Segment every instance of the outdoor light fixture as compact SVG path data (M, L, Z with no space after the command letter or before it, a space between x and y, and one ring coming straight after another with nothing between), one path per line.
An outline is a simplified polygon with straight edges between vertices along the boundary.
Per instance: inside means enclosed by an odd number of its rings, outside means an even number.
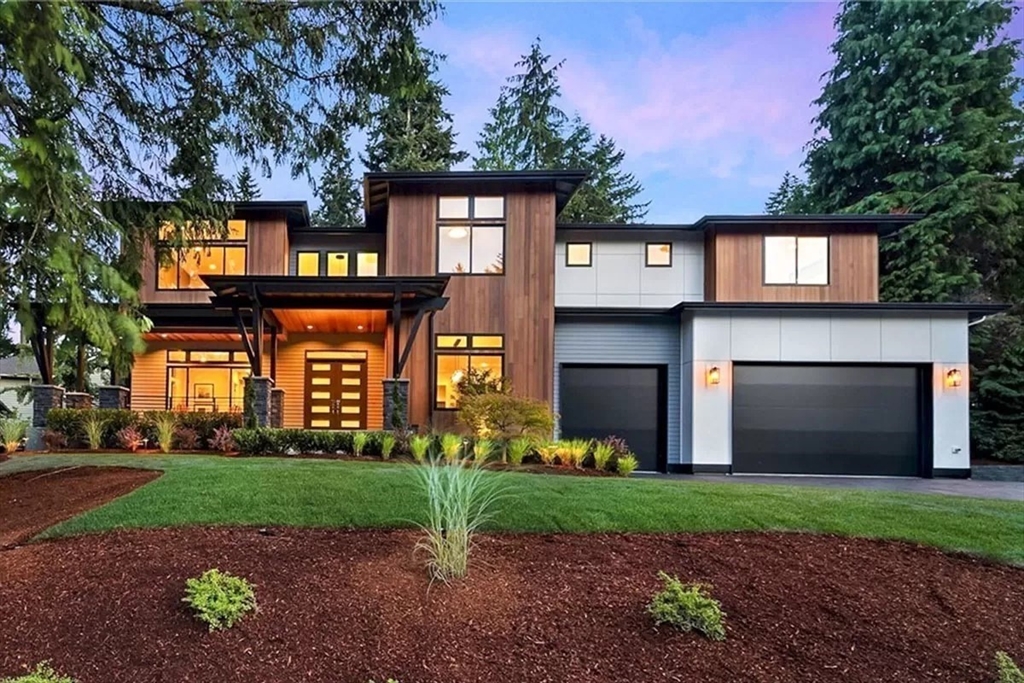
M718 385L720 382L720 368L717 366L711 366L707 371L707 385Z
M962 383L962 378L961 371L955 368L947 371L946 374L946 386L951 388L960 387Z
M309 324L306 327L306 329L311 331L312 330L314 329L313 325Z
M364 328L364 326L360 324L361 325L357 325L357 330L362 331Z

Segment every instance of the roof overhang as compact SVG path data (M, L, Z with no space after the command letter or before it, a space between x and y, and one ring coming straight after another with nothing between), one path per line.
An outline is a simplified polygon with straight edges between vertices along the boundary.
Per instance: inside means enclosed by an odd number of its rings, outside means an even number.
M322 310L391 310L399 300L404 311L427 307L442 308L448 300L442 297L449 281L449 276L327 278L329 277L204 275L202 279L212 292L211 301L213 308L222 310L251 309L256 306L269 310L279 309Z
M284 215L289 229L301 229L310 227L310 216L307 201L248 201L246 202L234 202L233 206L236 217L243 218L264 216L268 214Z
M762 230L766 227L825 227L832 231L839 229L862 231L872 231L883 237L896 233L903 228L924 218L924 214L825 214L739 215L718 215L704 216L689 228L699 230L733 231L737 232Z
M413 186L417 191L437 194L450 193L483 194L490 192L504 193L517 190L550 191L556 196L556 215L563 209L588 174L579 170L553 170L549 171L455 171L433 172L390 172L370 173L364 174L364 204L368 224L386 214L389 196L394 187Z
M790 312L815 313L852 313L957 314L966 315L969 321L1006 311L1011 307L1006 304L978 303L929 303L907 302L837 302L833 303L805 302L700 302L684 301L676 305L671 311L679 313L686 311L695 312L756 312L767 313Z

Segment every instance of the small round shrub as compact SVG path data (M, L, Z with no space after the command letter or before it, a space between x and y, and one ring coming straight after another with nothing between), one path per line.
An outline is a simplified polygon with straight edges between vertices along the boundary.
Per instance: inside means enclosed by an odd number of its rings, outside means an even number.
M191 578L186 581L186 597L182 600L192 608L197 618L207 624L210 631L229 628L239 621L247 612L257 609L254 590L246 579L221 572L215 568L205 572L198 578Z
M14 678L4 678L0 683L76 683L74 679L64 676L57 672L50 666L48 662L42 662L36 666L33 670L22 676Z
M696 583L683 584L678 578L659 571L658 576L663 582L664 588L656 594L646 609L658 625L669 624L686 632L695 630L713 640L724 640L726 636L724 621L725 614L721 609L720 603L709 595L710 585Z

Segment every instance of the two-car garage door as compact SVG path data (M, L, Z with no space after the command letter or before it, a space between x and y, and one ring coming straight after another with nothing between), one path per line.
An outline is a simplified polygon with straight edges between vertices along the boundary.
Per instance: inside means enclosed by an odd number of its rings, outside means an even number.
M734 366L733 399L733 471L739 473L840 474L902 476L928 476L921 468L922 417L924 413L921 372L917 367L755 364L738 364Z

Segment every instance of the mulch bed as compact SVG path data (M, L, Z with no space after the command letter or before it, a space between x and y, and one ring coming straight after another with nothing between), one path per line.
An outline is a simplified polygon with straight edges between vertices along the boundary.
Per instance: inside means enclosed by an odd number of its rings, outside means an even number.
M863 683L926 681L989 683L994 679L993 652L1003 648L1020 661L1024 656L1024 570L904 544L797 534L617 535L501 535L482 538L469 580L456 586L429 585L412 552L412 532L275 529L264 535L253 529L195 529L117 532L32 544L0 553L0 678L47 658L83 683L168 681L368 683L393 677L404 683L734 682ZM643 608L658 585L657 568L690 580L710 581L727 614L728 640L722 643L652 625ZM213 566L248 577L255 584L260 610L229 631L209 634L181 602L184 580Z
M23 472L0 477L0 549L26 541L47 528L83 512L115 499L160 476L161 472L126 468L82 467L72 467L64 469Z

